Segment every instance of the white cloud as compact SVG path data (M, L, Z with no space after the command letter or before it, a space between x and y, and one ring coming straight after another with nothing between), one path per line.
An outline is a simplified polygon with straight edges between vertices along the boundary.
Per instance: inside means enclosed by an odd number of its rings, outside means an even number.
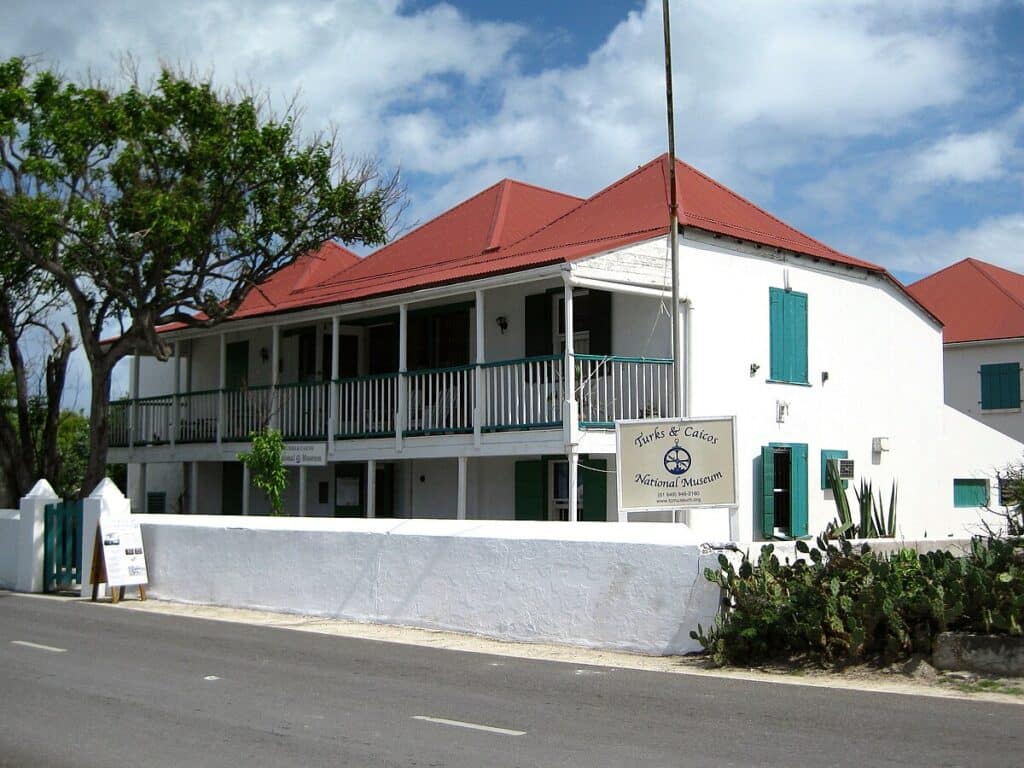
M930 146L911 161L906 180L911 183L931 184L951 181L956 182L973 183L999 178L1006 173L1005 161L1013 146L1012 136L1006 131L983 131L967 135L957 134L943 138Z
M1018 272L1024 272L1024 212L984 219L976 225L950 232L939 229L918 237L905 238L892 234L882 237L880 248L887 254L886 264L889 268L921 275L927 275L966 258L975 258Z

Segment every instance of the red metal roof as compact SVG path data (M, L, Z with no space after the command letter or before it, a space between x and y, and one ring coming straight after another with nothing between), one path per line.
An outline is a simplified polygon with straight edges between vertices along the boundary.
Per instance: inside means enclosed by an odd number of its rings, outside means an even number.
M489 187L361 260L332 243L328 247L345 253L345 263L338 269L333 256L311 265L316 253L273 276L257 291L251 292L236 318L335 304L446 284L561 262L567 262L660 236L668 231L668 157L663 154L586 200L508 179ZM796 230L690 166L677 160L676 174L681 226L796 252L803 255L874 272L889 280L902 291L907 290L880 266L845 255Z
M506 179L488 188L375 252L353 267L318 285L295 289L290 300L294 308L347 301L452 282L497 271L486 265L499 260L508 246L580 204L580 198Z
M1024 337L1024 275L1019 274L969 257L915 283L907 290L945 324L944 343L950 343Z

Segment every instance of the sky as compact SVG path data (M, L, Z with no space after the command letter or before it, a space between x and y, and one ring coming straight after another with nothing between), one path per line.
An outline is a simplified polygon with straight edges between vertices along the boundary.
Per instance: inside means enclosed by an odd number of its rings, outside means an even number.
M661 0L505 0L276 0L192 0L158 1L6 0L0 55L29 55L75 79L91 74L115 80L123 55L131 54L146 73L163 63L191 69L225 87L251 83L280 105L297 93L305 132L337 126L346 154L377 157L385 168L399 168L409 191L405 228L426 220L506 176L587 197L666 150ZM1024 273L1024 0L671 0L678 156L799 229L846 253L883 265L908 282L970 256Z

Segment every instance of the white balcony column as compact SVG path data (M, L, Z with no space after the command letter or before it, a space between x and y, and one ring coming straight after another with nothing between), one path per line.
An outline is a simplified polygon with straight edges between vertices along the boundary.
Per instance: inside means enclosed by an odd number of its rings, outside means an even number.
M578 491L577 491L579 467L579 455L572 450L568 455L568 470L569 474L568 481L568 500L569 504L568 511L568 518L570 522L576 522L579 520L578 499Z
M340 352L339 348L340 332L340 319L337 315L332 320L332 345L329 392L328 450L333 451L334 447L335 435L338 431L338 422L340 407L339 401L340 389L338 382L340 370Z
M576 384L574 350L573 293L573 287L570 281L570 272L563 272L564 288L564 335L565 339L564 362L564 376L565 400L563 418L563 425L567 454L571 454L574 446L578 443L578 408L576 400Z
M223 443L225 428L226 411L225 392L227 375L226 366L226 335L222 332L219 336L219 367L218 390L217 444Z
M190 463L189 503L190 514L199 514L199 462L195 461Z
M170 444L172 447L176 445L180 423L180 365L181 361L180 346L180 341L175 341L173 347L173 361L174 371L173 394L171 414L171 423L169 433Z
M246 516L250 515L250 493L251 477L248 465L243 463L242 468L242 515Z
M138 466L138 485L136 490L137 496L132 504L135 513L145 513L148 511L146 506L147 492L147 463L140 463Z
M400 451L402 447L402 435L407 422L408 400L407 362L408 356L407 338L408 322L408 305L404 303L399 305L399 369L397 385L397 396L398 404L395 422L396 449Z
M468 457L461 454L458 458L458 484L457 507L457 519L462 520L466 520L467 492L467 473Z
M138 406L140 375L140 358L137 352L131 357L130 372L130 400L129 423L129 448L134 447L139 429L139 420L140 414Z
M486 410L484 400L483 371L481 366L485 361L485 346L484 342L485 328L485 311L484 292L476 289L475 296L475 304L476 364L474 371L474 397L473 424L474 444L478 449L481 445L482 425Z
M281 429L281 422L280 413L282 405L278 391L280 367L280 325L274 324L272 328L271 395L271 409L269 426L275 429Z
M298 506L298 516L303 517L307 516L308 512L307 483L307 467L301 464L298 468L299 499Z
M366 516L371 519L376 517L376 461L371 459L367 461L366 498Z

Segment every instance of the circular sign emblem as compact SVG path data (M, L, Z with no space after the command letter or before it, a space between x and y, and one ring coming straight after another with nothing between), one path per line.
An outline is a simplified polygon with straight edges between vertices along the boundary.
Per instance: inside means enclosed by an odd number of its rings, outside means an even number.
M666 470L673 475L681 475L688 471L691 465L691 455L686 449L679 446L677 440L675 446L669 449L665 454L663 458L663 463Z

